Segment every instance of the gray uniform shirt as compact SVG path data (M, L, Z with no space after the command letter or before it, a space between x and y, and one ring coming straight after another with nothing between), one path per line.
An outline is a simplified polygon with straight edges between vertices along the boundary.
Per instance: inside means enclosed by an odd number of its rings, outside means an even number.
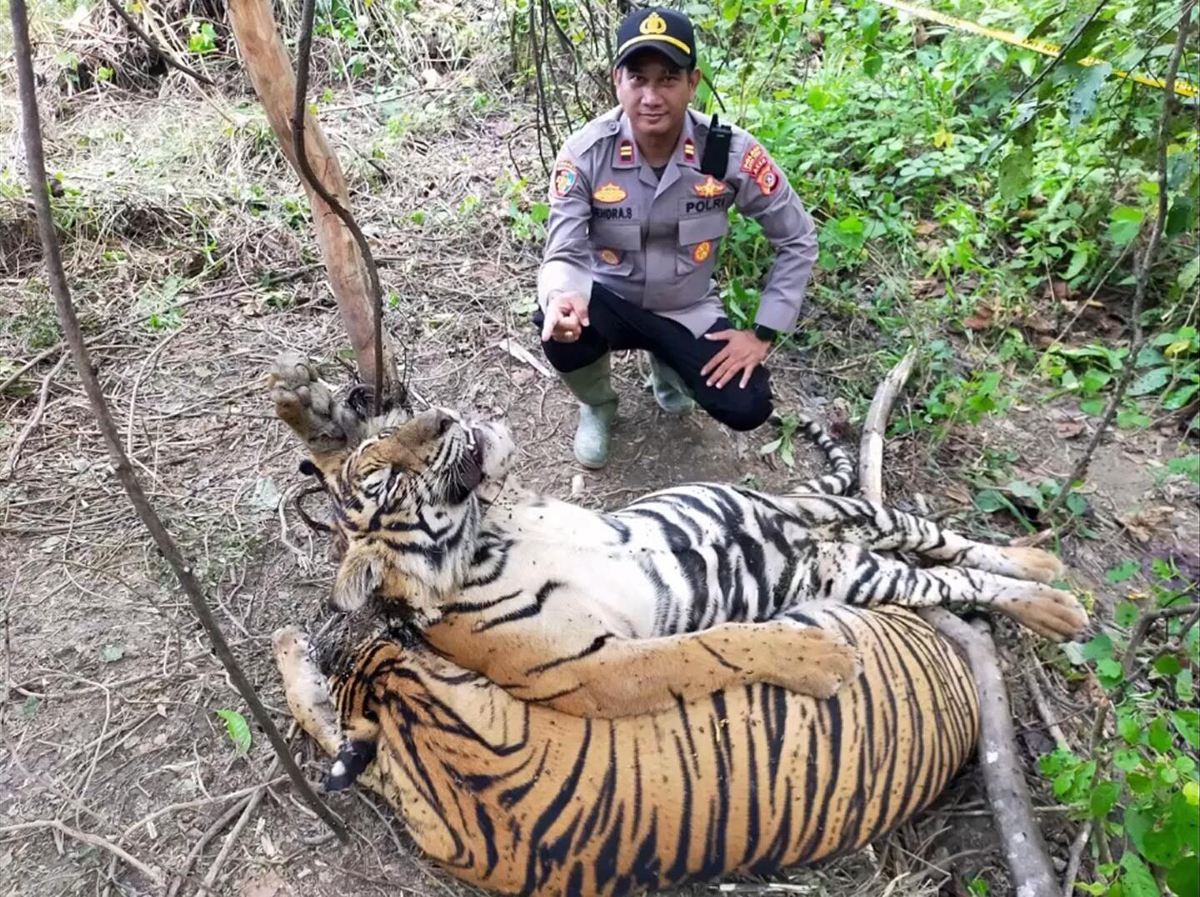
M577 291L587 298L595 281L638 306L679 322L699 337L724 313L712 276L721 242L728 230L727 209L732 205L758 222L777 255L761 295L755 323L786 332L796 324L817 252L815 226L786 179L751 134L734 126L725 178L719 180L699 172L708 130L707 117L688 109L677 146L660 179L642 160L628 120L619 107L588 123L564 143L551 177L547 241L538 280L539 301L544 309L551 290Z

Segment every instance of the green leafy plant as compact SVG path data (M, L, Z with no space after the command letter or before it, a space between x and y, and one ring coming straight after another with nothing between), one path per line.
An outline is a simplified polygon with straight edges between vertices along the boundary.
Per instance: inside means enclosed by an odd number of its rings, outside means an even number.
M1158 559L1152 563L1151 602L1144 606L1127 599L1117 605L1114 615L1115 630L1098 634L1068 657L1076 665L1092 667L1112 706L1113 734L1100 724L1096 730L1101 736L1089 757L1062 747L1041 757L1039 766L1057 800L1068 806L1077 818L1092 820L1097 848L1094 880L1076 882L1074 887L1088 894L1139 897L1161 894L1160 881L1171 894L1192 896L1197 893L1197 856L1200 851L1200 786L1197 775L1197 755L1200 750L1200 713L1194 707L1196 695L1193 671L1200 660L1197 626L1184 622L1195 598L1195 584L1181 580L1174 566ZM1130 641L1129 628L1143 638L1151 619L1165 619L1166 640L1156 646ZM1128 559L1109 570L1107 577L1114 584L1126 581L1139 570L1136 563ZM1184 607L1183 616L1170 613L1175 607Z
M224 721L228 735L238 753L243 754L247 753L251 744L251 732L248 724L244 717L237 711L229 708L222 708L215 711L216 715Z

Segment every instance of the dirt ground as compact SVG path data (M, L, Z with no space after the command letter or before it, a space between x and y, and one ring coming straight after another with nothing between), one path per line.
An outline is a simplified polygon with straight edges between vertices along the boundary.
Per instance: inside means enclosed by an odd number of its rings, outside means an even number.
M5 199L0 276L0 382L40 355L40 360L1 389L0 586L4 623L3 733L0 758L0 895L160 893L147 870L171 883L170 893L236 895L463 894L469 890L414 856L391 811L371 794L352 789L332 799L353 833L351 845L339 847L271 769L272 752L257 731L246 755L237 753L216 710L246 710L213 657L178 585L153 548L116 483L71 362L64 359L23 203ZM332 577L323 543L303 526L290 500L304 484L296 447L267 404L262 374L281 349L296 348L326 362L332 379L341 380L342 330L297 199L300 187L278 157L255 106L178 89L151 100L113 89L104 100L49 98L47 152L65 193L56 201L76 299L102 383L142 483L194 567L242 664L283 728L290 723L268 650L274 628L315 618ZM537 243L518 239L503 213L515 158L533 183L542 178L511 117L470 113L431 92L406 106L419 123L398 133L386 108L356 108L351 97L322 119L343 157L390 295L387 328L407 340L410 382L421 404L450 404L469 414L506 417L521 445L517 476L556 496L612 508L651 488L694 479L743 480L771 488L823 470L821 459L804 446L792 471L759 451L774 433L732 434L704 417L667 418L653 404L633 355L616 362L621 415L612 465L601 473L583 472L570 457L573 405L557 382L497 345L511 337L541 361L536 335L526 322L537 263ZM961 894L976 876L1006 894L1002 857L995 846L977 772L972 766L923 816L856 856L814 869L789 870L770 882L739 882L693 889L813 894ZM1102 608L1117 597L1102 575L1117 557L1149 558L1167 551L1196 568L1196 490L1158 472L1179 447L1171 433L1120 431L1098 454L1090 482L1096 539L1068 538L1063 555ZM985 448L1010 450L1030 474L1062 476L1086 439L1056 425L1075 414L1068 403L1028 401L1003 417L955 433L939 445L913 435L888 444L885 485L896 502L954 516L959 528L999 538L1020 533L1012 520L972 514L967 478ZM884 368L879 334L861 333L860 343L829 338L817 354L782 348L772 361L778 405L823 414L847 440L855 441L862 405ZM1032 660L1067 731L1090 719L1088 695L1041 663L1050 650L1001 625L1021 737L1031 760L1049 741L1018 669ZM1040 816L1060 862L1075 826L1051 806ZM293 749L315 779L324 761L305 738L292 734ZM1118 519L1162 507L1141 543ZM845 320L818 309L809 326L850 334ZM115 846L148 869L113 859ZM63 829L104 839L101 847ZM1038 804L1052 803L1035 780Z

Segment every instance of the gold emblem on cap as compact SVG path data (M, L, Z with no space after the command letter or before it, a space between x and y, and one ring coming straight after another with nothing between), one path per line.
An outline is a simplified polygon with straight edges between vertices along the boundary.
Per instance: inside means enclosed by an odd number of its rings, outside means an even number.
M667 23L657 12L653 12L643 20L639 27L639 32L644 35L656 35L665 33L667 29Z

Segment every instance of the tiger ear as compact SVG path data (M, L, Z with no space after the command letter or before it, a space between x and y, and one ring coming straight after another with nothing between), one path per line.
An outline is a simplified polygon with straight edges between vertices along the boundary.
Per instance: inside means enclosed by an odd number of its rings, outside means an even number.
M367 548L352 546L347 552L340 564L331 595L332 602L342 612L352 612L362 607L382 584L385 571L385 562L377 553Z

